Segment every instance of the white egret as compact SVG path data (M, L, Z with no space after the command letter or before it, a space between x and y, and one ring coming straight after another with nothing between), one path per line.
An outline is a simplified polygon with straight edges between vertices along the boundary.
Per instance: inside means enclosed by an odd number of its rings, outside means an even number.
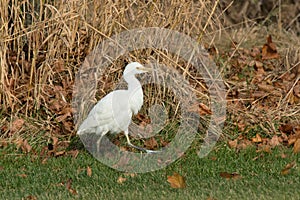
M102 137L108 133L119 133L123 131L126 137L128 144L133 147L140 150L145 151L149 153L157 152L133 145L130 141L128 134L128 128L131 122L133 114L137 114L141 108L143 104L143 92L142 87L139 81L134 75L151 71L151 68L146 68L138 62L133 62L127 65L123 73L123 77L128 85L128 90L116 90L111 92L103 98L93 107L88 116L83 122L80 126L77 134L80 135L86 133L94 133L100 135L100 137L97 142L97 146L98 150Z

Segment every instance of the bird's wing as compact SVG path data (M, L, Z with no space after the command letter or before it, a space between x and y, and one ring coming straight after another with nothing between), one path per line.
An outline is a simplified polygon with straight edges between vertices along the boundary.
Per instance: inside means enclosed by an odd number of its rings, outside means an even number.
M94 132L99 135L101 132L105 132L112 131L116 132L120 129L117 127L123 124L122 123L116 123L116 119L119 122L119 116L126 116L125 112L128 106L128 102L126 99L126 90L118 90L110 93L99 101L92 109L87 117L79 127L78 134L82 134L86 132ZM127 116L131 119L131 115Z
M129 101L130 107L133 113L135 114L139 113L138 112L141 108L143 104L143 93L142 89L139 89L135 91L130 97Z
M112 104L112 97L110 94L112 93L110 93L99 101L92 109L89 114L87 118L83 121L78 130L78 134L81 134L87 132L96 132L98 127L102 127L105 128L105 124L106 125L113 120L113 113L111 112Z

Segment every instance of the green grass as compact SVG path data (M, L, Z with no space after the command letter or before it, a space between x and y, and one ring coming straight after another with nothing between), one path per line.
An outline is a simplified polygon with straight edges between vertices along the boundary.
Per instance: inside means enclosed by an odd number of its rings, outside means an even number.
M269 153L262 152L258 153L253 149L244 150L238 153L223 144L219 144L209 156L202 159L198 158L195 152L191 150L184 156L163 170L142 174L138 174L134 177L127 176L123 173L112 169L99 162L88 153L81 151L77 158L67 157L50 158L44 165L39 158L32 155L17 154L13 151L5 149L0 150L0 199L20 199L28 197L35 197L38 199L207 199L210 197L214 199L300 199L299 187L300 185L300 169L297 165L300 161L299 155L293 155L291 149L282 148L278 148ZM167 181L167 175L172 175L174 171L177 172L186 178L187 187L183 189L172 189ZM241 178L236 180L230 180L220 177L220 172L236 172L241 175ZM286 165L293 161L297 162L296 167L292 168L288 175L281 175L281 171ZM64 185L70 179L72 179L71 188L77 191L76 195L71 193ZM117 179L121 176L128 179L122 184L117 183ZM88 176L86 170L88 166L92 168L92 177ZM287 155L286 159L281 157L283 153ZM26 177L19 176L26 173Z

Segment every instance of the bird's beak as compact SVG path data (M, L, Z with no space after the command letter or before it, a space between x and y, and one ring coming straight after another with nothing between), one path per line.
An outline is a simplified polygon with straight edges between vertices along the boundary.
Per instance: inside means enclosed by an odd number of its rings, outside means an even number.
M141 67L137 67L137 69L145 72L151 72L152 70L152 68Z

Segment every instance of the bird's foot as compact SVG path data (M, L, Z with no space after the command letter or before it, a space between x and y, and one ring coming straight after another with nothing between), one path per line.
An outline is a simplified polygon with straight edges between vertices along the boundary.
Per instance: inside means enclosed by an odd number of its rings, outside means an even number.
M143 151L149 154L158 153L162 151L150 150L140 147L136 146L130 143L129 144L130 146L141 151Z
M162 152L163 151L157 150L149 150L145 149L145 151L149 154L153 154Z

